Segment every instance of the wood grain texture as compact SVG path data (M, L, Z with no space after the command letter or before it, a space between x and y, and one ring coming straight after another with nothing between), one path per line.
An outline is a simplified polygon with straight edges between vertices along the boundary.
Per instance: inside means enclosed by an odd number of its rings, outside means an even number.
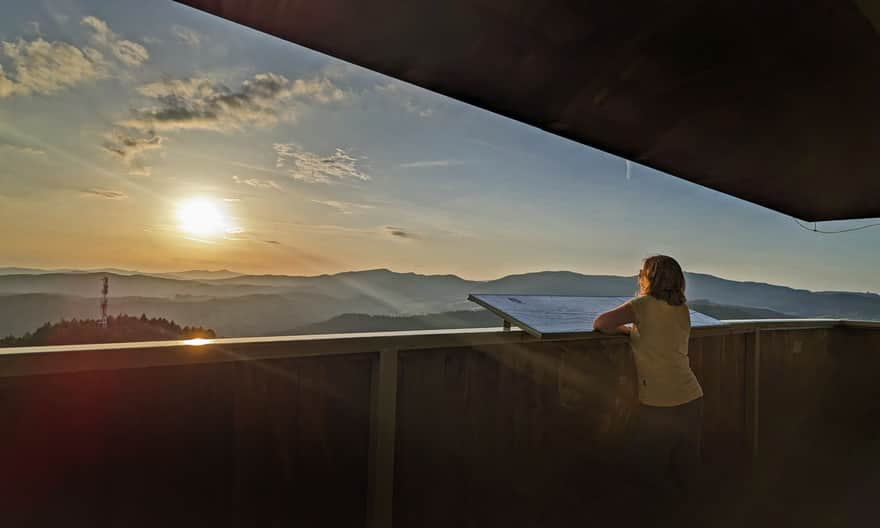
M370 356L278 360L0 378L0 407L5 433L0 438L0 465L5 471L0 483L0 510L9 526L176 526L180 525L245 526L302 523L311 526L363 525L366 505L366 470L369 424ZM327 508L331 496L336 507Z
M328 349L328 355L47 374L0 376L0 469L0 511L9 526L279 526L363 526L368 522L370 437L376 434L372 397L376 392L377 353L340 354ZM393 520L395 526L570 526L612 522L626 527L622 514L643 514L638 496L627 495L626 460L621 450L636 403L633 362L625 340L587 338L576 340L480 343L441 348L409 348L399 352L395 415ZM880 333L875 326L762 329L760 362L748 364L750 333L693 336L690 345L691 364L705 391L704 457L712 519L723 519L735 526L797 526L871 525L876 488L880 487L880 383ZM759 368L761 387L758 418L761 452L749 463L748 365Z
M703 461L716 472L735 469L746 459L748 446L746 434L745 393L745 340L743 335L733 335L692 339L689 346L692 367L704 390L704 404Z
M615 501L614 479L619 470L622 440L636 400L632 361L626 344L605 346L563 345L549 343L517 346L468 348L409 352L402 354L398 420L395 526L533 526L594 521L608 501Z

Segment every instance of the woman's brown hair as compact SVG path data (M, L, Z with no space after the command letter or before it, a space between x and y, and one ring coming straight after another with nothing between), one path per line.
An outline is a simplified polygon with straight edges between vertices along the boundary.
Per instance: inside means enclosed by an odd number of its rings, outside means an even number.
M685 293L685 279L681 267L674 258L664 255L657 255L646 258L639 276L639 282L640 294L646 294L664 301L673 306L683 305L686 301Z

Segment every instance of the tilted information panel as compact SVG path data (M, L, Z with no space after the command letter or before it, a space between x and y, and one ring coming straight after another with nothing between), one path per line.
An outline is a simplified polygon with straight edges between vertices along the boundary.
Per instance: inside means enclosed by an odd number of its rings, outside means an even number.
M540 295L493 294L470 294L468 299L480 305L499 316L504 321L540 338L563 334L587 333L593 331L592 323L599 314L617 307L631 299L627 297L600 297ZM724 325L721 321L695 311L690 310L691 323L692 327Z

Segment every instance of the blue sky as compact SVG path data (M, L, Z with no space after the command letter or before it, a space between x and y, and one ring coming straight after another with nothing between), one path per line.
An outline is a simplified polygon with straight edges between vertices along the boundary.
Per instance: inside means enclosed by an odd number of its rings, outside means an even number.
M453 273L473 279L547 269L630 275L638 269L641 258L658 251L676 256L687 270L814 289L880 290L874 264L880 253L880 229L829 236L803 231L791 218L663 174L610 155L170 2L45 1L5 3L0 9L0 217L5 228L0 235L0 265L48 267L119 267L152 271L225 268L254 273L314 274L381 267L421 273ZM181 223L181 208L196 199L209 204L223 218L221 231L196 236ZM862 222L839 222L820 225L828 230L850 227Z

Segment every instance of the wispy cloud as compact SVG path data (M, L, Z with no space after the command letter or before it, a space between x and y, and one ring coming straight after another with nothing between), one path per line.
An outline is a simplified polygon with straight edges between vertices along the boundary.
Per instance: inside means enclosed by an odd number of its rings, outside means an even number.
M90 189L81 191L81 195L87 197L98 197L108 199L123 199L128 197L124 192L113 190L104 189L98 188L94 188Z
M51 95L85 82L109 78L120 72L119 63L125 67L138 66L149 58L149 53L142 45L123 39L109 28L105 22L92 16L82 18L82 25L89 29L93 46L79 47L63 41L47 41L39 35L32 39L19 38L14 41L0 41L0 49L12 67L8 73L0 65L0 98L16 95ZM115 57L116 64L106 58L101 49Z
M14 42L2 42L2 50L13 66L12 75L7 75L0 64L0 97L37 94L50 95L87 81L105 78L109 75L102 53L93 48L80 49L65 42L49 42L40 38L29 41L20 38Z
M296 100L326 103L344 98L344 93L339 90L328 80L301 80L291 81L282 75L271 73L261 73L243 82L238 89L233 90L218 82L206 78L168 79L141 86L138 90L139 94L154 101L152 105L133 109L129 118L122 120L118 124L123 127L142 130L168 131L173 130L209 130L225 132L253 127L271 126L283 121L292 121L295 117L291 101Z
M404 101L403 105L406 111L417 114L420 117L426 118L432 116L434 112L432 108L421 106L411 101Z
M271 222L282 226L286 229L293 229L306 231L325 232L332 232L348 234L365 235L375 236L382 233L373 228L355 228L331 224L312 224L281 221Z
M0 143L0 151L4 151L8 153L31 156L44 156L48 153L44 150L27 146L7 143Z
M106 135L102 148L107 152L119 157L124 164L129 167L129 174L143 176L150 176L151 168L145 164L144 154L150 151L162 149L164 138L151 132L141 135L133 135L118 131Z
M257 75L252 79L245 81L237 91L233 91L220 84L204 78L182 79L169 79L144 85L137 90L141 95L154 100L156 104L132 110L130 117L119 122L120 126L132 129L166 131L194 129L199 130L229 131L252 126L263 126L275 124L287 115L280 106L291 97L290 82L282 76L269 73Z
M86 16L80 21L83 25L88 27L93 31L92 38L93 42L97 45L108 49L119 61L128 66L137 66L149 59L149 54L145 47L140 44L122 38L110 29L108 25L103 21L93 16Z
M313 198L312 202L326 206L331 208L342 214L353 214L360 210L373 209L375 206L370 205L331 200L314 200Z
M416 94L410 86L399 81L394 80L375 86L376 93L388 96L394 100L398 101L407 112L412 113L424 118L432 116L434 112L433 108L426 105L422 104Z
M266 180L254 178L243 179L235 175L231 177L236 184L243 184L252 187L262 189L271 189L279 191L283 190L281 186L273 180Z
M279 240L273 239L265 238L266 235L260 233L239 228L233 232L228 233L224 236L224 240L235 241L243 241L258 242L273 245L284 245Z
M293 179L310 183L337 183L348 180L370 181L371 177L362 170L360 166L365 158L351 155L342 148L336 148L333 154L324 156L307 151L293 143L282 144L277 142L273 147L276 153L276 168L284 170Z
M429 161L418 161L399 164L401 168L430 168L445 167L464 164L463 162L455 160L433 160Z
M201 45L204 37L196 31L188 27L181 25L173 25L171 28L172 34L178 39L192 48L199 48Z
M294 96L309 98L320 103L327 103L343 101L346 97L345 92L339 88L328 78L316 78L307 80L299 79L293 82L292 91Z
M165 139L156 132L177 132L189 130L205 130L221 132L232 132L254 127L268 127L283 121L292 121L295 116L293 103L297 101L311 101L323 104L344 98L345 94L326 79L298 80L292 82L284 76L271 73L262 73L244 81L235 91L218 82L207 78L166 79L142 85L136 90L139 95L150 100L152 104L131 109L128 116L116 122L116 130L105 136L104 150L117 155L130 169L130 174L150 174L150 168L143 162L143 154L149 150L161 150ZM282 190L276 181L251 178L237 181L250 187ZM243 167L284 175L289 172L247 166Z
M384 226L384 232L388 235L392 237L400 238L405 239L417 239L421 238L419 235L411 231L406 228L397 226Z

